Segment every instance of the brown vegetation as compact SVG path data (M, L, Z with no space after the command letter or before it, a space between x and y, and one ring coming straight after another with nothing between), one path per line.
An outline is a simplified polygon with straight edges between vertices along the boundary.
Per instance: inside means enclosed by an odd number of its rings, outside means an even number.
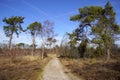
M80 77L84 78L86 80L120 80L120 60L119 56L117 57L115 57L111 59L108 63L105 63L103 59L102 58L100 59L79 59L75 60L71 59L61 59L62 63L69 69L71 70L71 72L79 76Z
M41 80L41 74L43 66L47 63L45 62L48 62L50 58L47 58L43 60L45 61L41 60L41 57L39 56L16 56L12 57L14 56L10 57L10 56L8 57L0 57L0 80Z

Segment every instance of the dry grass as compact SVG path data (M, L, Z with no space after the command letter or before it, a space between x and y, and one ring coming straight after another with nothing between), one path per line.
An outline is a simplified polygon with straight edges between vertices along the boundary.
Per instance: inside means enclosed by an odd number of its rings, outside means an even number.
M69 70L70 68L70 71L80 77L81 77L86 80L120 80L120 58L118 57L113 59L112 59L107 63L103 62L105 61L101 59L78 59L77 60L73 59L61 59L61 61Z
M0 57L0 80L41 80L41 74L43 66L48 62L50 58L47 58L43 60L38 56L19 56L17 57Z

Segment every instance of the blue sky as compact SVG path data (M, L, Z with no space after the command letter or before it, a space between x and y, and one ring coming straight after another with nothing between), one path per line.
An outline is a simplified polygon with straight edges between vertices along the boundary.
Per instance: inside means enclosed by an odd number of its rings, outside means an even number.
M85 6L104 6L107 2L108 0L4 0L0 0L0 33L1 39L0 37L0 42L8 40L9 39L4 36L3 27L5 25L2 21L2 20L4 17L19 16L23 16L25 17L24 22L22 25L24 29L25 28L31 23L35 21L38 21L42 23L46 20L50 20L50 21L54 22L54 27L55 33L59 34L58 35L57 38L59 42L63 36L66 32L71 32L77 27L79 23L77 22L73 22L69 20L70 16L74 15L78 13L78 8L81 8ZM17 43L22 42L30 44L31 42L31 38L29 34L23 33L21 33L19 38L16 38L16 36L14 36L13 42ZM116 13L116 21L119 25L120 23L120 1L118 0L109 0L111 3L113 6ZM37 38L37 43L39 43L39 38Z

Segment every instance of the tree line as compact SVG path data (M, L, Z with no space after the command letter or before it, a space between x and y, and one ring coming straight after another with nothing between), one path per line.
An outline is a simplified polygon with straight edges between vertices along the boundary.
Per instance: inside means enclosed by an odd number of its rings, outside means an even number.
M111 55L113 44L114 44L116 39L119 39L118 35L120 34L120 27L116 22L116 18L115 20L116 14L113 7L110 2L107 2L104 7L98 6L87 6L78 9L79 13L75 15L70 17L70 20L79 22L79 26L71 33L66 33L66 34L63 38L60 45L58 46L56 46L60 55L66 57L73 57L77 58L92 57L101 56L105 55L106 57L106 61L109 61ZM43 25L39 22L36 21L28 25L27 29L22 29L24 28L20 25L23 24L24 17L18 16L14 16L9 18L4 18L3 21L6 25L4 26L4 30L6 37L9 37L9 49L11 52L12 47L11 45L13 37L13 34L16 34L19 38L19 34L22 32L28 32L31 34L32 42L32 50L31 54L34 55L35 49L35 40L36 36L39 36L41 38L42 42L42 58L43 58L45 51L45 46L49 46L50 50L52 48L52 44L56 43L57 41L54 36L58 36L54 33L53 26L54 24L51 22L47 20L43 23ZM92 44L92 47L89 47L90 44ZM94 45L96 46L93 46Z

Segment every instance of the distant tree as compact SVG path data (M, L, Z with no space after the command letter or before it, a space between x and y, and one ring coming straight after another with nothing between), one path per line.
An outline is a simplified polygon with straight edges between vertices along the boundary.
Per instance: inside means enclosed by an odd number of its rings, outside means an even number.
M57 40L53 37L51 37L47 39L47 44L49 47L50 48L50 52L54 51L55 42L56 44Z
M24 43L19 43L15 45L17 46L15 47L22 48L23 49L25 45Z
M95 36L94 41L98 43L98 44L102 44L106 51L107 55L107 61L109 61L110 57L110 52L111 44L114 43L114 39L115 41L114 37L116 36L115 34L119 32L120 28L119 30L119 25L116 24L115 19L115 13L111 4L109 3L111 2L107 2L107 5L106 3L105 8L98 6L93 6L81 8L79 10L80 14L78 14L74 16L71 17L70 20L75 21L79 21L80 23L80 25L77 31L77 36L80 40L82 35L83 39L82 37L83 40L84 36L83 38L84 34L84 32L82 32L86 29L84 28L89 28L91 30L92 34L93 35Z
M9 49L11 52L12 46L11 45L13 37L14 32L17 36L17 37L20 35L18 34L22 32L20 31L24 31L21 25L23 22L24 17L18 16L13 16L15 17L6 18L2 19L4 20L2 21L6 23L6 26L4 26L4 30L6 37L7 37L11 38L9 40Z
M34 22L30 24L27 28L27 29L30 33L32 37L32 43L33 41L32 46L32 56L34 54L35 48L35 37L39 34L42 29L42 27L41 23L37 22Z
M57 42L57 40L51 37L47 39L47 43L50 47L51 49L51 46Z
M58 55L60 47L58 47L60 46L56 44L54 47L54 50L57 55Z
M30 47L29 48L33 49L33 44L32 44L28 46ZM37 46L36 43L35 45L34 43L34 50Z

